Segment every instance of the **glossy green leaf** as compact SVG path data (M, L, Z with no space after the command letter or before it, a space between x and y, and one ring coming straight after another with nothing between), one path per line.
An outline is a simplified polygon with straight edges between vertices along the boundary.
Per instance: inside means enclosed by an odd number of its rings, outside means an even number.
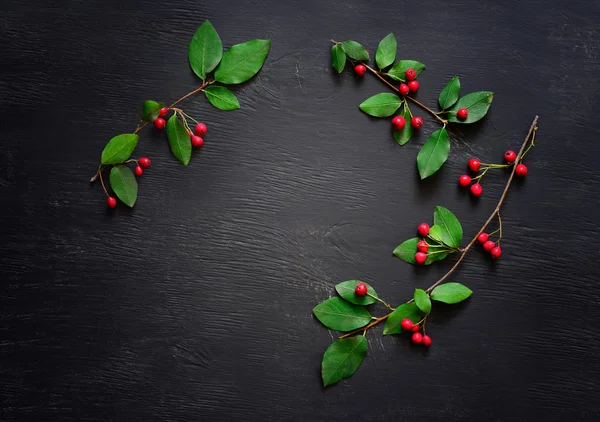
M422 239L418 238L411 238L404 242L394 249L393 255L410 264L416 265L415 259L414 257L417 251L417 243ZM424 265L429 265L437 261L444 259L449 254L443 248L430 247L436 244L429 239L425 239L430 246Z
M415 324L419 322L424 315L414 302L410 303L406 303L399 306L390 314L386 321L383 332L384 335L398 334L404 332L401 326L401 321L406 318L410 319Z
M126 205L130 207L133 207L137 199L138 189L138 185L135 176L129 168L123 165L119 165L112 168L110 172L110 186L119 199Z
M164 107L164 103L151 100L146 100L143 105L142 112L141 116L144 121L148 122L152 122L159 117L159 110Z
M214 73L215 80L225 84L238 84L246 81L253 77L261 68L268 54L271 44L271 40L261 40L257 39L248 41L244 43L234 45L227 50L223 55L222 59Z
M414 298L415 303L420 310L425 314L429 314L431 310L431 301L428 295L424 290L420 289L415 289Z
M319 304L313 309L313 313L322 324L331 329L339 331L351 331L362 327L368 324L371 320L371 316L367 310L362 307L352 304L338 297L333 297Z
M480 91L482 92L476 92L470 93L460 98L453 107L449 110L448 121L463 124L467 124L476 122L480 120L486 115L488 111L494 96L493 92ZM468 117L463 120L457 118L456 113L461 108L466 108L468 111Z
M397 42L393 33L390 33L380 41L376 53L376 62L379 68L383 69L392 64L396 58L397 48Z
M406 121L404 128L400 131L392 129L394 138L399 145L405 145L410 139L412 135L413 131L412 125L410 124L411 116L412 118L410 111L406 102L405 102L403 107L399 114L399 115L404 117Z
M207 19L196 31L188 47L188 55L189 63L193 71L204 81L207 74L213 70L219 63L223 55L221 39L212 24Z
M361 44L352 40L348 40L341 43L341 45L346 55L355 60L364 61L368 60L369 58L368 52L366 50Z
M393 79L400 81L405 81L405 73L407 69L411 68L415 70L418 77L425 68L424 64L417 61L411 60L401 60L395 64L387 71L387 75Z
M337 340L330 345L325 352L322 361L321 373L323 385L326 386L334 384L345 378L350 377L361 365L367 352L368 344L366 337L361 335L351 337Z
M438 226L434 224L434 225L430 227L429 236L430 238L438 241L439 242L443 243L443 236L441 227Z
M458 248L462 242L463 234L462 226L456 216L446 208L439 206L437 206L434 211L434 224L439 227L440 227L441 231L442 242L447 245L454 248Z
M340 44L336 44L331 48L332 65L335 70L339 73L343 71L346 61L346 55L342 48Z
M212 85L205 88L204 92L209 102L219 109L224 110L235 110L240 108L239 102L237 98L228 88L221 86L216 86Z
M446 130L442 128L432 133L417 155L417 165L421 179L428 177L438 171L447 159L450 151L450 139Z
M366 283L359 280L349 280L340 283L335 286L336 291L342 298L351 303L358 305L367 305L372 304L376 302L377 294L373 287ZM359 296L355 294L355 288L358 283L363 283L367 286L368 290L368 294L364 296Z
M367 114L376 117L387 117L394 114L402 104L402 99L396 95L391 93L379 93L369 98L359 105L360 109ZM409 124L408 120L406 124Z
M177 117L177 115L173 115L167 122L167 135L170 147L172 152L179 161L184 165L188 165L191 158L192 147L190 137L184 125Z
M453 282L448 282L450 283L445 283L438 286L431 292L431 299L441 302L449 304L453 304L458 303L466 299L471 296L472 292L469 288L459 283Z
M139 138L137 134L121 134L114 137L108 142L103 151L101 157L101 163L106 165L111 164L118 164L123 162L130 157L136 146Z
M440 107L444 110L450 107L455 104L459 97L460 87L460 82L458 77L454 76L443 89L440 94L438 100Z

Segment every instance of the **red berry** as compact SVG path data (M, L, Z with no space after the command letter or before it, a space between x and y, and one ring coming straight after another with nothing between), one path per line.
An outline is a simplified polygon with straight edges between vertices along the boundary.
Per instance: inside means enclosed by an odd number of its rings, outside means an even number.
M461 175L459 179L459 182L460 186L464 187L468 186L471 182L471 177L470 177L467 175Z
M528 171L527 167L523 164L518 164L515 170L515 174L520 177L522 177L526 176Z
M367 294L368 288L364 283L358 283L355 288L355 294L358 296L364 296Z
M367 69L366 68L363 64L359 64L355 66L354 70L355 74L362 77L366 72Z
M108 197L107 200L107 206L110 208L115 208L117 204L117 200L113 197Z
M138 166L135 167L135 175L139 177L142 176L143 172L143 171L142 167L138 165Z
M474 158L473 158L468 161L468 165L469 169L473 172L475 172L479 171L481 165L480 161Z
M483 249L487 252L489 252L493 250L495 246L495 244L493 241L487 240L483 245Z
M459 119L464 120L468 117L468 111L466 108L462 108L458 110L456 114Z
M166 107L164 107L159 110L159 116L164 118L165 117L167 116L169 109Z
M430 228L428 224L427 223L423 223L418 226L418 230L419 235L423 237L428 236Z
M158 118L154 120L154 125L157 129L161 130L165 128L166 124L166 122L163 118L159 117Z
M195 134L201 137L204 136L207 132L207 126L202 123L198 123L195 128Z
M401 321L401 325L402 329L407 331L412 329L414 325L412 321L410 319L406 318Z
M151 160L147 157L141 157L139 160L139 164L143 169L150 167L151 163Z
M476 183L472 185L470 189L472 195L476 197L477 197L481 196L482 192L482 186L478 183Z
M411 330L411 331L416 332L420 330L420 326L417 324L418 325L414 325L412 329Z
M417 252L415 255L415 261L417 265L422 265L426 261L427 257L426 253L421 252Z
M408 82L408 85L410 92L415 92L418 90L419 86L419 82L415 80L411 80L413 81Z
M407 81L411 81L415 79L417 76L417 74L415 70L411 68L408 68L405 73L406 79Z
M424 346L429 347L432 343L432 342L431 338L427 335L423 335L422 339L422 343Z
M199 136L194 135L194 136L191 137L191 142L193 147L199 147L203 145L203 139Z
M414 332L412 336L412 342L416 344L418 344L422 342L423 338L422 334L418 332Z
M486 233L481 233L478 237L477 239L479 243L484 244L488 241L489 237L490 236Z
M423 124L423 119L420 117L413 117L411 120L411 124L413 128L418 129L422 128Z
M502 253L500 246L496 246L490 251L491 255L494 259L498 259L501 255L501 251Z
M516 154L513 150L509 150L505 152L504 157L507 163L513 163L516 159Z
M404 129L406 122L404 117L400 116L395 116L392 120L392 125L394 129L395 130L399 131L403 129Z
M429 245L428 244L425 240L422 240L417 243L417 250L420 252L426 253L428 250Z
M408 85L404 83L401 83L399 87L399 91L402 96L407 96L410 90L410 89Z

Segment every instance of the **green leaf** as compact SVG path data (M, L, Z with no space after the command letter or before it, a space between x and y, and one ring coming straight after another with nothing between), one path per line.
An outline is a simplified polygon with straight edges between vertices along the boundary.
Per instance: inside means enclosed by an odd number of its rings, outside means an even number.
M411 264L416 265L415 259L414 257L417 251L417 244L421 239L417 237L416 238L412 238L404 242L394 249L393 254L394 255L402 260ZM449 254L442 248L431 248L431 246L427 254L427 258L424 265L429 265L437 261L444 259ZM437 244L429 239L425 239L429 246Z
M459 97L460 87L460 82L458 77L454 76L443 89L440 94L438 100L440 107L444 110L450 107L455 104Z
M137 134L121 134L114 137L108 142L103 151L101 157L101 163L106 165L111 164L118 164L123 162L130 157L136 146L139 138Z
M463 234L462 226L456 216L446 208L439 206L437 206L434 211L434 225L439 226L441 230L442 240L443 243L453 248L458 248L462 242Z
M371 320L371 316L367 310L362 307L351 304L338 297L333 297L319 304L313 309L313 313L322 324L331 329L339 331L351 331L362 327L368 324Z
M190 137L185 127L177 117L176 113L167 121L167 136L171 150L175 156L182 164L187 166L191 158L192 147Z
M191 68L204 82L206 75L214 69L219 63L223 55L221 39L212 24L207 19L196 31L188 47L188 57Z
M238 84L246 81L253 77L261 68L269 52L271 41L256 39L232 46L224 53L221 61L214 74L215 80L225 84Z
M476 92L470 93L460 98L456 104L450 109L450 113L447 121L456 123L467 124L476 122L482 119L486 115L488 111L494 96L493 92L480 91L482 92ZM461 108L466 108L468 111L468 117L463 120L457 118L456 113Z
M360 109L367 114L376 117L387 117L394 114L402 104L402 100L397 95L390 93L379 93L369 98L359 105ZM411 122L407 121L407 125Z
M420 310L425 314L429 314L431 310L431 301L428 295L424 290L420 289L415 289L414 298L415 303Z
M335 287L336 291L342 298L351 303L358 305L367 305L372 304L376 302L377 294L373 288L367 283L363 282L359 280L350 280L339 283ZM355 288L358 283L363 283L368 287L367 295L363 296L359 296L355 294Z
M434 224L434 225L430 227L429 236L431 238L438 241L438 242L443 243L443 236L441 227Z
M393 33L390 33L380 41L376 53L376 62L379 68L383 69L393 63L396 57L397 49L397 42Z
M387 75L393 79L400 81L405 81L405 73L407 69L411 68L415 70L418 77L422 72L425 68L425 64L412 60L401 60L395 64L388 70Z
M343 71L346 61L346 56L340 44L336 44L331 48L332 65L335 70L339 73Z
M237 98L228 88L220 86L216 86L212 85L214 86L209 86L204 89L205 94L210 103L219 109L224 110L235 110L240 108L239 102Z
M119 165L112 168L110 172L110 184L112 189L119 199L125 204L130 207L133 207L137 199L138 189L138 185L135 177L129 168L123 165Z
M368 344L366 337L361 335L351 337L337 340L330 345L325 352L322 361L321 373L323 385L328 386L336 383L343 379L351 376L361 365L367 352Z
M359 43L352 40L348 40L341 43L342 48L347 55L354 60L365 61L369 59L369 55L364 47Z
M459 283L454 282L450 282L437 286L431 293L431 299L449 304L453 304L458 303L466 299L471 296L472 292L469 288Z
M141 116L144 121L148 122L152 122L159 117L159 110L164 107L164 103L151 100L146 100L143 105L142 112Z
M398 334L404 332L401 326L401 321L406 318L410 319L415 324L422 320L423 314L415 303L406 303L397 307L389 316L386 321L383 332L384 335Z
M405 102L403 108L399 114L400 115L405 118L406 122L405 126L401 131L393 130L393 134L394 138L399 145L405 145L410 139L412 135L413 131L412 125L410 123L411 118L411 114L406 102Z
M428 177L438 171L447 159L450 151L450 139L446 130L442 128L432 133L417 155L417 165L421 179Z

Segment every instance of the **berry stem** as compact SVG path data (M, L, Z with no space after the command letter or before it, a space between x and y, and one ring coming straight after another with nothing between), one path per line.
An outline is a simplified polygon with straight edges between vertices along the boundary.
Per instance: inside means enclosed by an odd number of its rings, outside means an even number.
M371 293L367 292L367 295L376 300L380 302L385 306L392 311L396 310L392 307L390 305L380 298L376 296L373 296Z
M498 232L499 230L499 237L496 243L499 245L502 238L502 221L499 210L498 209L497 218L498 216L499 227Z
M107 197L109 197L110 196L107 191L107 190L103 181L102 174L102 165L100 165L99 168L98 173L102 187Z

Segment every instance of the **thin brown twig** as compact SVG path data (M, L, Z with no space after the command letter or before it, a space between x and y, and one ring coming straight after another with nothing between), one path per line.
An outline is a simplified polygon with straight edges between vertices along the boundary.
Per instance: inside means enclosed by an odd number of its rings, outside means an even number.
M107 197L109 197L110 196L107 191L107 190L103 181L102 175L102 171L100 170L99 169L98 173L102 187Z

